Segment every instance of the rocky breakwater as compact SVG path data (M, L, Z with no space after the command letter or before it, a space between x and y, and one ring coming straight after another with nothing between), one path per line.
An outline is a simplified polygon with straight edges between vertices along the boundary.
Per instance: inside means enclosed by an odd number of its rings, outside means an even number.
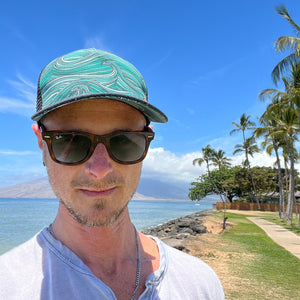
M175 219L169 221L161 225L156 226L150 228L143 231L144 234L154 236L159 238L167 244L173 247L186 252L190 252L192 250L185 245L185 241L190 239L194 239L198 235L207 233L207 228L202 224L203 218L207 216L212 215L212 210L205 210L196 213Z

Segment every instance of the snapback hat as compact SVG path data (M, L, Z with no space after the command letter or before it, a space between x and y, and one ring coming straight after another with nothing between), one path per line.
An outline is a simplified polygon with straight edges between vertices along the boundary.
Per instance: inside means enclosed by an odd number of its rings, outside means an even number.
M41 72L38 82L37 92L36 113L31 117L33 121L38 121L48 113L58 108L78 101L82 101L88 99L97 99L102 98L116 100L127 104L135 108L145 115L149 121L164 123L168 120L165 114L148 102L148 94L146 84L142 76L134 66L125 60L111 53L93 48L75 51L58 58L49 63Z

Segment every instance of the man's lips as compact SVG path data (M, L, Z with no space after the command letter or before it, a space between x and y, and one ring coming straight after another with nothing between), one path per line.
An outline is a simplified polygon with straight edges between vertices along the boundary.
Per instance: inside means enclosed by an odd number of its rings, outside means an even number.
M79 189L79 191L87 196L92 197L107 196L111 194L116 188L117 187L113 187L109 188L103 189L96 190L98 189L85 189L83 188Z

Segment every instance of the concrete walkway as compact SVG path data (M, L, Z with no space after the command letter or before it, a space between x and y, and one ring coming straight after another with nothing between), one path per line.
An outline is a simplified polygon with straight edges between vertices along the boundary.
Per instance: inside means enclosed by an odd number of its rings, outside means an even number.
M263 229L271 239L281 246L300 259L300 236L299 236L288 230L282 227L271 222L265 220L259 217L248 217L248 219L252 221L255 224Z

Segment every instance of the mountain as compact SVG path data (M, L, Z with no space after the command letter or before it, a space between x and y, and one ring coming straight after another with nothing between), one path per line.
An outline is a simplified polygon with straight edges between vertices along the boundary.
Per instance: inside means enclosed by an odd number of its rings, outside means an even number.
M154 179L146 178L141 177L139 185L137 191L138 192L145 195L161 199L188 199L188 185L184 183L180 182L164 182L158 179L152 178Z
M133 197L133 200L147 200L170 199L187 199L184 193L184 189L178 187L178 185L173 185L169 183L164 183L158 180L152 179L145 179L141 178L139 187L138 187L137 191ZM47 177L41 179L33 181L15 185L7 187L0 188L0 198L27 198L46 199L57 198L50 185Z
M42 179L15 185L7 187L0 188L0 198L35 198L40 199L49 198L49 199L53 198L57 198L51 187L47 178L42 178Z

